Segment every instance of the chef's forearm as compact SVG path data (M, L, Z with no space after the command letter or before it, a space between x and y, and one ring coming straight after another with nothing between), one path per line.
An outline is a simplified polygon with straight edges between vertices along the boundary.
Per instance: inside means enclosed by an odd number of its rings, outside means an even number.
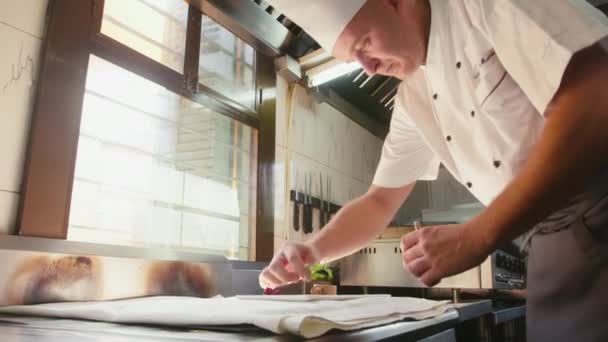
M344 206L332 219L327 226L310 240L324 262L332 261L351 254L364 247L384 230L413 188L414 184L398 189L370 189L368 193Z
M513 239L531 228L551 213L561 207L574 195L583 190L590 180L604 167L608 166L608 71L608 54L597 47L578 54L569 67L560 90L546 113L546 125L539 141L521 172L505 190L488 208L473 221L489 245L493 247Z

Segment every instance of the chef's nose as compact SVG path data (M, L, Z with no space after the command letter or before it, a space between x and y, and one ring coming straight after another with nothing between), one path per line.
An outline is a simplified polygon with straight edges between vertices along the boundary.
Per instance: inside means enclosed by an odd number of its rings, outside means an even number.
M380 61L378 59L369 57L360 52L355 53L355 58L363 68L366 73L370 76L376 74L377 72L378 66L380 65Z

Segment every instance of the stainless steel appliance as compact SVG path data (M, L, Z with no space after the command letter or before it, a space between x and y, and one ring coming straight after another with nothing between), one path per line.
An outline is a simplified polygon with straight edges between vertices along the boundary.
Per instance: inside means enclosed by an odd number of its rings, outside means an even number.
M389 240L376 240L367 247L354 254L343 259L340 263L340 283L344 286L408 287L426 287L412 274L403 268L399 239L391 239ZM525 287L525 261L513 251L516 247L507 249L501 249L493 253L479 266L458 275L443 279L436 287L443 288L489 289L520 289Z
M341 285L352 286L403 287L426 287L412 274L403 268L400 247L400 239L382 239L374 241L367 247L354 254L343 259L340 263L340 273ZM444 288L485 289L520 289L525 288L525 259L521 254L517 245L513 243L492 253L481 265L458 275L446 278L435 287ZM456 206L443 210L423 210L422 215L423 225L458 223L467 221L484 208L480 204L474 203Z

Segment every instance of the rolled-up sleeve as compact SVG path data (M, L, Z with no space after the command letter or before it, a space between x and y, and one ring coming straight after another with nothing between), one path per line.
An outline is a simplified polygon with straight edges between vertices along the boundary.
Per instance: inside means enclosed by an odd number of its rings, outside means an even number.
M583 0L478 0L471 2L476 4L478 23L493 45L497 55L509 73L526 94L539 112L544 113L561 85L563 75L574 54L598 42L608 35L608 17Z
M390 131L384 143L380 161L373 182L374 185L387 188L395 188L404 186L419 180L433 180L437 178L440 162L434 153L427 145L421 137L415 126L409 119L404 109L399 100L397 100L391 121Z

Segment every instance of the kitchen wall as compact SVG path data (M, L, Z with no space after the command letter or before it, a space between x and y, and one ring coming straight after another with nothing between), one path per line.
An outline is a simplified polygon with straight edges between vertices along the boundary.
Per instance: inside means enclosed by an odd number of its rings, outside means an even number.
M319 174L323 176L324 187L327 178L331 179L332 186L331 197L332 202L343 205L365 193L371 184L381 153L383 141L369 132L336 109L325 103L316 103L303 87L295 85L295 90L291 95L288 83L279 76L277 83L276 149L275 180L275 251L287 240L295 240L300 241L309 238L313 234L305 235L301 229L297 232L292 229L293 204L289 199L289 190L294 189L304 192L305 178L313 174L312 195L319 198L320 192ZM393 221L397 224L411 224L414 219L418 219L422 209L433 208L445 208L457 204L476 202L475 198L444 169L440 169L439 180L431 182L419 182L414 190ZM318 229L318 219L314 218L315 233ZM288 104L293 95L293 108ZM323 195L327 195L324 188Z
M0 170L0 235L9 233L14 230L19 197L20 188L29 127L41 48L44 35L47 0L22 0L18 1L0 1L0 41L2 45L0 57L0 159L2 163Z
M303 240L311 236L293 230L291 222L293 205L289 200L289 190L294 189L304 192L305 178L313 174L312 191L313 195L319 197L319 174L322 174L323 180L331 179L331 201L342 206L365 192L372 180L382 147L382 141L351 120L336 109L325 103L315 103L312 97L308 96L305 88L296 86L293 96L293 110L288 100L290 96L287 82L279 77L277 81L276 151L275 178L275 250L286 240ZM319 221L315 219L315 232ZM289 116L291 110L291 123Z
M312 194L316 197L320 197L320 173L323 178L324 188L328 178L331 180L331 201L339 205L343 205L365 193L372 181L376 167L380 157L383 141L375 136L331 106L325 103L316 103L303 87L296 86L293 95L293 110L289 104L289 87L286 81L279 77L277 81L276 155L275 174L275 250L287 240L304 240L312 236L303 234L302 229L298 233L292 229L293 204L289 200L289 190L294 189L304 192L305 178L312 174ZM314 218L315 233L318 229L318 219ZM322 196L327 196L325 187Z

